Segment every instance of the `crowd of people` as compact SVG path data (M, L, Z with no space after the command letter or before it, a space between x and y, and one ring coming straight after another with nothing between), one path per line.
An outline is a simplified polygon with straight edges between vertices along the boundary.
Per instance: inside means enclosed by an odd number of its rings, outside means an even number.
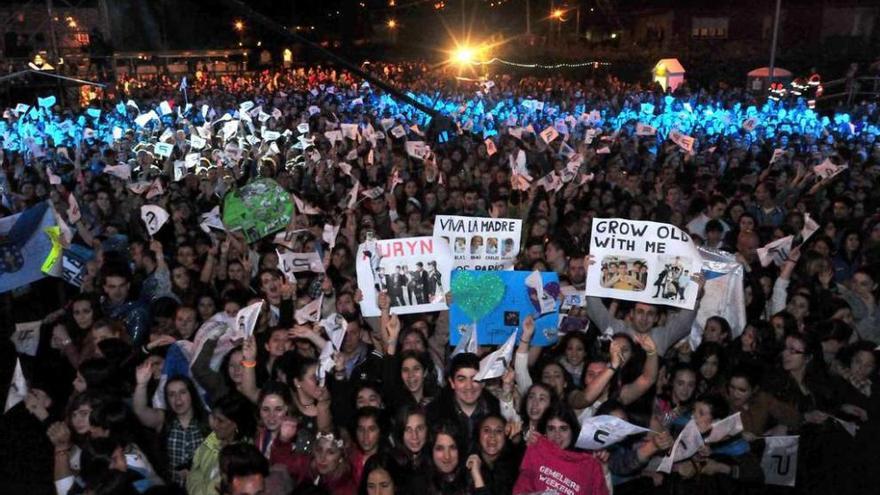
M429 116L339 69L319 67L224 77L194 74L182 88L179 80L124 81L82 110L31 101L4 112L0 214L7 218L46 203L69 232L64 248L91 252L76 283L54 277L3 289L4 337L21 323L39 320L38 344L32 355L0 343L0 391L16 388L20 368L28 394L0 415L0 492L12 494L386 494L869 493L876 487L880 408L877 371L880 218L875 190L880 176L880 108L872 101L825 116L793 96L777 103L739 89L680 88L674 92L606 77L582 78L495 75L482 82L457 81L419 64L372 64L368 68L454 120L455 127L422 153L411 153L406 141L426 141ZM696 244L734 254L744 270L745 325L738 329L720 315L707 319L697 348L688 342L697 311L590 297L567 314L584 321L548 347L533 346L534 320L525 317L512 362L501 378L475 379L489 347L451 355L448 312L394 315L395 306L445 293L435 264L415 273L383 273L378 317L362 317L355 265L358 245L366 240L432 235L435 214L523 219L517 270L556 272L563 288L583 292L588 271L601 270L606 284L677 297L686 274L671 265L664 280L648 281L639 263L598 263L587 250L594 217L667 222L689 233ZM248 243L242 232L201 225L227 194L259 178L271 178L298 200L283 249L320 253L324 270L298 272L291 282L280 269L274 234ZM767 436L799 436L794 487L770 485L760 464ZM688 424L708 439L715 423L739 412L743 428L662 471L657 468ZM576 446L584 420L607 414L648 429L604 449L587 451ZM777 264L761 264L757 248L801 231L809 215L819 229ZM229 339L239 309L264 301L252 337ZM319 320L342 315L345 334L324 370L329 334ZM142 205L159 205L171 218L151 236L139 215ZM0 285L23 263L5 234ZM309 304L320 307L317 319L301 314ZM326 225L340 227L335 238L326 239ZM384 192L359 199L357 190ZM823 163L837 172L818 174ZM163 157L158 142L172 146Z

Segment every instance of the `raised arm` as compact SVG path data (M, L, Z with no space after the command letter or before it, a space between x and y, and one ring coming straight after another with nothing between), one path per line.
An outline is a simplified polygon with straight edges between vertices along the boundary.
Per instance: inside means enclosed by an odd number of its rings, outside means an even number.
M149 361L145 361L136 368L136 386L133 395L133 410L138 419L143 425L156 431L160 431L164 423L165 411L150 407L147 395L147 387L152 374L151 365Z
M633 382L625 385L621 388L619 398L620 402L625 406L634 402L650 389L656 381L659 367L659 360L656 346L650 336L646 335L637 335L634 339L645 351L647 355L642 374Z
M257 348L256 341L254 336L250 336L244 342L242 348L242 381L240 387L242 394L255 404L257 403L259 395L259 390L256 379L257 355Z

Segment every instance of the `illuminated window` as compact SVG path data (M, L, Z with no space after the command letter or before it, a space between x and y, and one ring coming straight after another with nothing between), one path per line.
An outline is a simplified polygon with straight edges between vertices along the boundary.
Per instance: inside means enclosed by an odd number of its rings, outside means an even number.
M729 18L725 17L694 17L692 20L692 38L717 39L724 39L728 37L728 32Z

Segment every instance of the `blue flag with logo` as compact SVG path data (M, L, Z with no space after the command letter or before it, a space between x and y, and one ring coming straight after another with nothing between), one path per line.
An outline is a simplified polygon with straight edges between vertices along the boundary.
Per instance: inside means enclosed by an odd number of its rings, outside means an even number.
M42 202L20 213L0 219L0 293L7 292L41 279L47 275L41 271L42 265L49 255L52 249L52 243L49 236L44 229L56 225L54 217L50 208L48 202Z

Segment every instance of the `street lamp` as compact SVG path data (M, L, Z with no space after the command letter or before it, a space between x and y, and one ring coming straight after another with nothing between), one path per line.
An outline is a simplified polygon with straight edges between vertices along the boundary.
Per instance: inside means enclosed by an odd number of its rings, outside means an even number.
M241 20L235 20L233 23L233 28L238 34L238 46L241 47L243 46L243 34L245 27L245 23Z
M397 23L395 19L389 19L386 24L388 28L392 30L396 28L397 27Z

